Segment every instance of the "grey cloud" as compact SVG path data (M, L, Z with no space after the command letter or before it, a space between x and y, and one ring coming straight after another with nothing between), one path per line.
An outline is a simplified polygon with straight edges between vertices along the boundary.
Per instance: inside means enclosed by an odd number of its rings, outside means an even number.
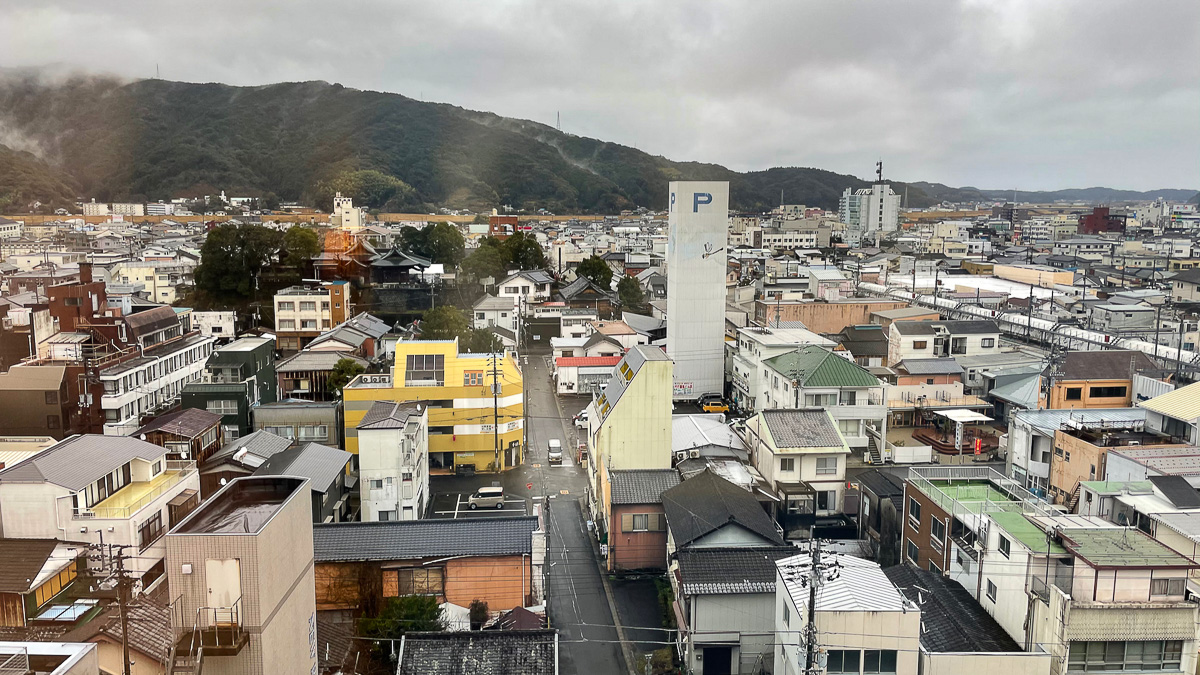
M287 80L321 79L551 123L561 110L565 129L679 159L721 163L742 170L799 164L866 176L881 155L891 177L985 187L1054 188L1100 185L1143 189L1200 186L1200 40L1192 28L1200 22L1200 4L1192 0L1082 0L836 1L590 2L582 0L455 2L377 0L343 3L296 0L270 4L241 1L96 3L8 0L0 33L0 64L23 67L57 63L134 78L152 76L158 63L165 78L250 85Z

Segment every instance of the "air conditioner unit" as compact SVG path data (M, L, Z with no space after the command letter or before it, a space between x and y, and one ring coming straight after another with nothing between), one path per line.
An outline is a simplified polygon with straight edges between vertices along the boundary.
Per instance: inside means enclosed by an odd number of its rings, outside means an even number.
M698 458L700 457L700 453L699 449L693 449L689 451L689 457L694 458Z
M677 462L682 462L688 458L688 453L681 451L675 453L675 458Z

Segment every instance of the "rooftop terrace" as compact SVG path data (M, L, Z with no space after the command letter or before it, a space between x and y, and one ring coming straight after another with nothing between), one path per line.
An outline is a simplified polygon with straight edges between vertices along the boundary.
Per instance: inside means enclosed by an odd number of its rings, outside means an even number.
M299 478L274 476L270 477L246 477L235 479L206 502L175 528L172 534L257 534L289 498L304 486L307 481Z

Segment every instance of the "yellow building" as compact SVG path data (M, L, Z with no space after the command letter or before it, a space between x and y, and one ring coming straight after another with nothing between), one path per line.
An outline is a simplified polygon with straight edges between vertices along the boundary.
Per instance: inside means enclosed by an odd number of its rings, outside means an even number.
M358 454L358 424L376 401L406 402L420 401L428 405L430 473L452 472L456 466L469 465L479 472L508 469L522 463L524 423L522 375L513 356L459 353L457 340L440 341L401 341L396 344L396 365L392 375L359 375L343 391L344 407L345 449L351 453ZM499 385L498 395L494 400L492 386L495 380Z

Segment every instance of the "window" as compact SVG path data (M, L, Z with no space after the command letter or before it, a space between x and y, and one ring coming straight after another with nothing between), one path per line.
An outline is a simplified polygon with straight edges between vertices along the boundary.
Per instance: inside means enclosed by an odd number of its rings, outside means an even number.
M1007 558L1010 557L1011 549L1011 542L1007 538L1000 534L998 549L999 547L999 552Z
M308 425L306 426L301 426L299 432L299 439L303 441L306 440L328 440L328 427L325 425Z
M1066 394L1065 399L1069 401L1078 401L1082 400L1082 387L1072 387L1066 389Z
M370 482L370 486L372 490L378 490L383 488L383 481L380 479L371 479Z
M432 595L439 596L444 595L444 570L440 567L424 567L420 568L406 568L394 570L384 570L383 577L383 597L392 597L408 595Z
M1139 671L1180 671L1182 656L1182 641L1169 640L1167 641L1113 641L1109 642L1095 641L1084 642L1074 641L1070 643L1068 666L1068 671L1087 672L1126 670Z
M299 304L300 311L307 311L311 312L316 310L316 303L312 301L301 301Z
M386 485L390 486L394 484L394 477L390 476L386 476L384 480L385 484Z
M485 313L479 312L477 312L475 316L477 320L483 320L486 318Z
M1150 596L1183 596L1185 587L1185 578L1175 578L1165 579L1152 579L1150 591Z
M829 408L836 407L838 398L837 394L805 394L805 403L806 407L822 407Z
M402 472L402 481L409 482L413 480L413 472Z
M162 536L163 532L161 510L142 523L139 527L139 550L144 551Z
M484 383L484 375L483 371L466 371L464 374L464 386L482 386Z
M989 579L986 584L986 592L987 596L992 602L996 602L997 594L997 588L995 584Z
M321 309L324 311L328 311L330 308L330 302L328 301L322 301L321 304Z
M859 662L860 662L861 651L857 650L829 650L827 657L827 673L833 674L852 673L856 675L860 672Z
M58 391L45 391L45 405L57 405L59 401L58 400Z
M295 440L295 428L291 426L264 426L263 430L274 435L291 440Z
M935 380L933 379L935 378L927 378L926 380L926 384L929 385L933 385Z
M238 400L223 399L225 400L211 400L207 401L206 406L207 411L217 414L223 415L234 414L238 413Z
M238 425L234 424L235 425L222 425L222 429L226 442L233 440L235 440L240 437L240 429Z
M832 475L837 473L838 457L820 457L816 459L817 464L816 471L817 475Z
M1089 394L1091 398L1112 398L1125 397L1127 394L1127 387L1123 386L1118 386L1098 387L1094 386L1090 387Z
M995 338L983 338L981 341L981 348L993 348L995 345Z
M789 607L785 602L783 605L783 621L785 626L790 626L790 611Z
M302 319L300 323L300 328L303 330L313 330L317 329L317 320L312 320Z
M846 406L852 406L857 404L857 391L841 391L839 397L839 405Z
M919 502L913 498L909 498L909 524L914 529L919 529L921 517L921 506Z
M915 350L923 350L927 349L928 342L924 340L914 341L912 344L912 348Z
M395 521L398 519L396 510L387 510L383 511L378 511L378 521L382 522ZM386 597L386 591L385 594Z
M951 354L957 355L966 354L967 340L965 337L956 337L951 339Z
M52 430L59 429L60 425L60 415L47 415L46 420L46 428Z
M795 458L780 458L780 472L789 472L794 471L795 467Z
M860 420L852 419L843 419L838 421L839 430L844 434L852 436L856 436L860 435Z
M645 514L636 514L626 513L621 515L621 532L661 532L666 530L666 526L665 515L657 513Z
M931 522L931 534L932 540L940 544L944 542L945 538L945 526L944 522L935 518Z
M295 306L293 302L279 302L278 305L278 311L294 311Z
M632 531L638 532L643 531L648 531L649 527L649 514L632 514Z
M863 654L863 668L862 672L866 674L892 674L896 673L897 661L897 650L866 650Z
M819 491L816 493L817 499L817 510L828 511L837 508L837 491Z
M444 356L439 354L428 354L426 355L407 355L406 360L406 386L441 386L444 381Z
M151 476L156 476L163 472L163 460L158 460L152 464L151 471Z

